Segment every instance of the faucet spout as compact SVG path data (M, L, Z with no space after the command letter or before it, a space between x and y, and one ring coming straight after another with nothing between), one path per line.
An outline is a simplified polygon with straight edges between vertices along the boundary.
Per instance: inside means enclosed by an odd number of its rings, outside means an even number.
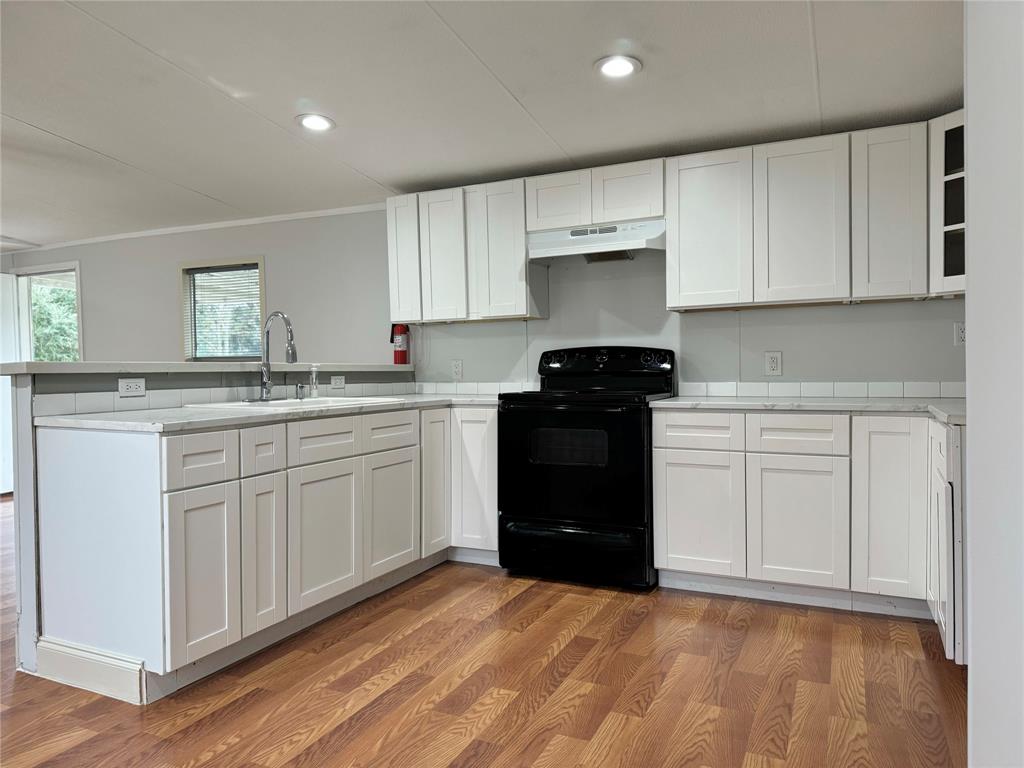
M263 338L261 364L261 386L260 401L267 401L271 399L272 386L271 379L271 364L269 358L270 330L275 318L279 318L284 322L286 333L286 362L291 363L297 362L297 354L291 321L286 314L280 311L273 311L266 318L263 329Z

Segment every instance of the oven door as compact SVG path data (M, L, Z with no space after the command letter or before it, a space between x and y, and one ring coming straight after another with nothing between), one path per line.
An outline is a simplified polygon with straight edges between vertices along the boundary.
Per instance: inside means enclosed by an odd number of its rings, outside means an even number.
M503 402L499 408L498 451L498 506L500 515L523 519L622 526L643 526L649 523L651 504L650 410L644 405L534 404Z

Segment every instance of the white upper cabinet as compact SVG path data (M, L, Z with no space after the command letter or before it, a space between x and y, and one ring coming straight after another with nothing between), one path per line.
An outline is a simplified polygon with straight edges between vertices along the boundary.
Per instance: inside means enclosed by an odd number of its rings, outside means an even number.
M590 223L596 224L662 216L664 212L664 160L654 159L595 168L590 171L592 186L592 218Z
M524 179L516 179L466 187L465 192L468 269L468 314L471 319L505 317L537 317L546 314L547 273L545 268L531 269L527 257ZM542 306L534 297L542 293Z
M925 122L855 132L851 136L851 223L853 298L925 295L927 291L927 129Z
M535 231L588 225L592 223L592 193L591 170L587 169L527 178L525 182L527 231Z
M464 197L462 187L418 194L419 212L420 262L422 285L422 320L429 321L466 319L468 315L467 297L466 250Z
M421 308L419 218L417 194L387 198L386 207L390 304L390 318L392 322L419 322L422 318Z
M850 297L849 134L838 134L756 146L753 151L754 204L754 299L761 302L811 301Z
M929 121L929 291L934 294L958 293L965 291L965 137L964 110L960 110Z
M671 158L666 161L666 301L669 308L693 307L750 303L753 299L752 148L740 148Z

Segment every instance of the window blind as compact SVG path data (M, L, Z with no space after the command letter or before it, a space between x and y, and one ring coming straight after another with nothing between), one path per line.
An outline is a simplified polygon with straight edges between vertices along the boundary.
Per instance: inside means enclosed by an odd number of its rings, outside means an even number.
M255 358L260 356L260 278L258 263L185 269L185 302L184 311L186 358L193 360L227 358Z

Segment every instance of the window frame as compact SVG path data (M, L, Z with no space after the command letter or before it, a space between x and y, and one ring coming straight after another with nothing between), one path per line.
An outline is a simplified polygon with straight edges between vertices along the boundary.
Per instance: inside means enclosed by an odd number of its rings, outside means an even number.
M67 272L74 272L75 278L78 347L78 362L85 361L84 328L80 263L78 260L9 268L7 272L17 278L39 276ZM27 361L34 361L34 347L32 335L32 322L31 291L24 289L31 283L18 280L16 281L17 321L18 358Z
M261 325L266 314L265 281L265 272L264 259L261 255L228 259L214 259L180 264L179 301L179 309L184 312L187 298L189 307L193 307L189 271L193 270L226 271L255 264L258 272L257 279L259 291L259 321ZM192 357L186 330L186 317L180 317L181 345L184 362L252 361L261 359L260 355L252 356L214 356ZM194 320L188 319L194 333Z

